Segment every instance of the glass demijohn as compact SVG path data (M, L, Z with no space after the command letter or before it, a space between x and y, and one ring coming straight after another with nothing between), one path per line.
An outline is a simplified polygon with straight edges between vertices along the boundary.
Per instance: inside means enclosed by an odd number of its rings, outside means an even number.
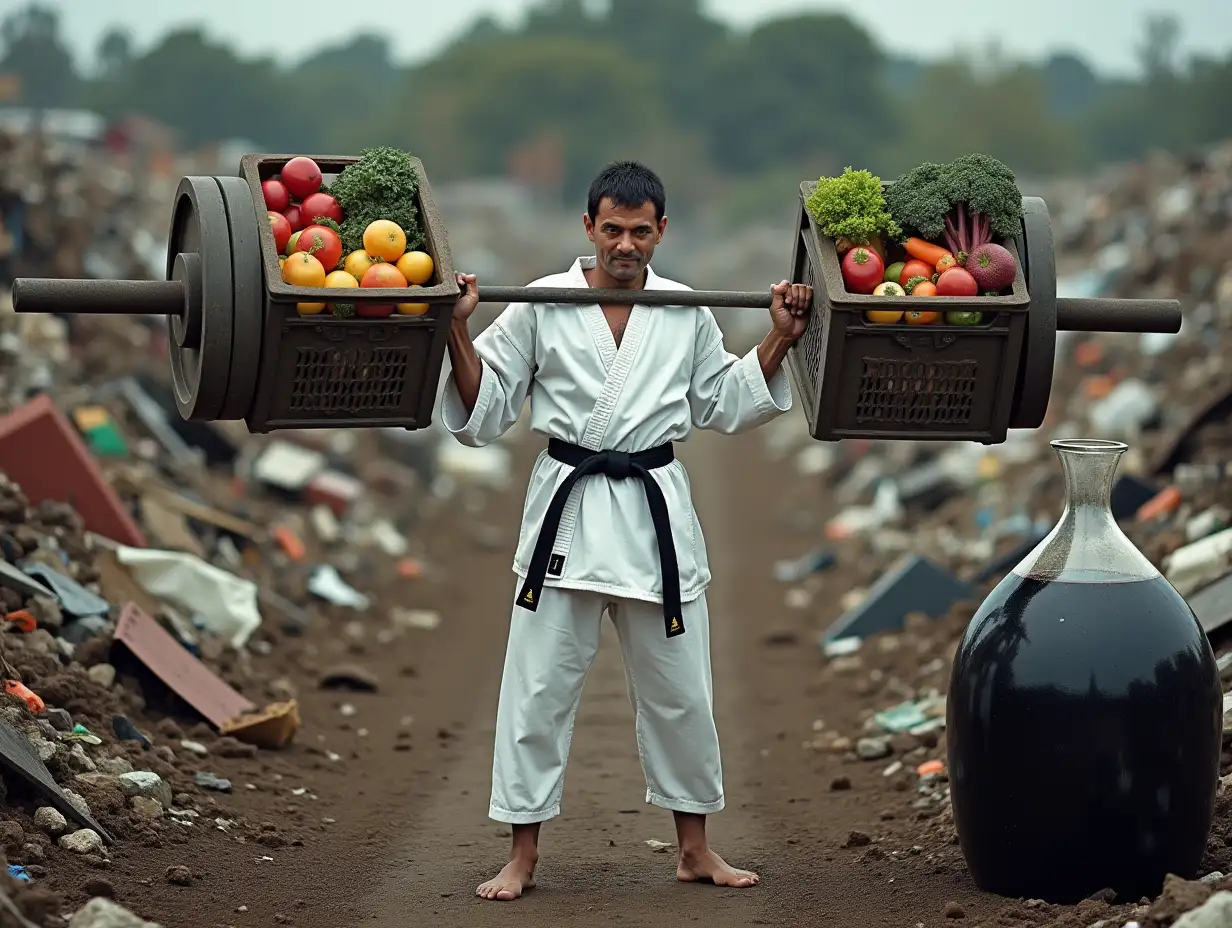
M1158 892L1167 873L1196 877L1213 815L1222 733L1222 693L1212 648L1188 604L1118 527L1110 507L1111 488L1124 443L1096 440L1052 441L1064 474L1066 498L1061 518L1050 534L990 593L971 621L956 654L947 703L947 737L953 811L961 847L975 882L983 889L1004 895L1072 904L1109 887L1125 902Z

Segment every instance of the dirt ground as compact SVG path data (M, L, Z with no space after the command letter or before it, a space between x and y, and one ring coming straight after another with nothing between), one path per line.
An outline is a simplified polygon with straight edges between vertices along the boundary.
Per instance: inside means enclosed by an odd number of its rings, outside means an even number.
M297 680L305 725L292 750L217 761L211 769L235 781L235 794L220 798L222 826L201 818L190 841L169 829L161 840L117 847L103 870L60 857L48 882L71 900L106 891L141 916L171 928L284 924L303 928L508 925L671 925L704 922L712 926L841 924L856 928L922 928L946 924L1090 926L1109 908L1101 901L1066 910L1016 905L981 893L971 884L943 817L914 813L915 761L896 777L848 752L805 748L820 727L857 737L868 712L897 702L893 694L859 686L825 666L810 610L790 611L770 569L776 559L798 556L809 540L786 527L802 503L775 490L797 479L766 461L758 434L733 438L702 434L680 449L689 469L716 579L710 591L717 706L729 807L711 821L713 843L731 862L759 870L763 883L750 891L677 884L671 849L655 851L647 841L673 842L671 815L646 805L617 643L609 635L585 691L566 786L563 817L545 827L538 887L516 903L479 902L472 893L505 859L508 831L486 818L494 711L514 579L509 569L524 483L537 446L521 450L512 488L482 515L504 529L500 546L487 551L446 514L425 529L441 572L406 605L440 609L444 622L390 649L335 628L320 628L267 658L269 672ZM340 661L360 662L381 679L377 693L321 692L310 683L322 669ZM268 840L240 840L226 829L226 816L268 822ZM931 670L943 693L949 657ZM193 878L168 881L171 867L187 867ZM930 658L903 657L913 670ZM826 581L842 593L844 579Z

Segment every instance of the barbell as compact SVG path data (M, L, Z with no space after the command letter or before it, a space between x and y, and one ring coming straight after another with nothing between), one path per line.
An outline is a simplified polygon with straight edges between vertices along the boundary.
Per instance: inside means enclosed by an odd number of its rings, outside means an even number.
M245 420L253 433L285 428L393 426L414 429L429 425L440 376L451 309L458 293L446 234L418 159L419 207L437 281L421 289L347 289L344 300L353 303L428 302L427 313L385 318L298 316L295 303L339 301L340 292L284 284L260 188L292 155L247 155L238 177L185 176L177 189L172 215L164 280L17 279L12 292L15 312L167 316L173 390L178 410L186 420ZM1023 233L1014 244L1022 272L1012 298L947 299L938 309L981 309L993 318L986 326L879 326L862 321L869 298L845 293L834 250L802 207L810 185L803 184L790 279L814 286L814 304L809 329L789 354L789 366L802 393L812 435L823 440L852 437L1002 441L1007 427L1039 427L1051 389L1056 330L1177 333L1182 319L1176 300L1057 299L1050 223L1044 201L1025 197ZM635 290L480 285L479 296L484 303L624 304L767 308L771 291ZM328 177L358 159L351 157L314 157ZM880 298L878 308L922 308L919 298Z

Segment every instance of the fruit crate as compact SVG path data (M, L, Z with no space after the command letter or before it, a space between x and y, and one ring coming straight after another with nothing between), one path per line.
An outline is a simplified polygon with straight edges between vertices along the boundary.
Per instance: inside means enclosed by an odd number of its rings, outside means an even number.
M1016 260L1017 272L1010 294L992 297L885 297L850 293L845 287L834 240L822 235L804 205L816 183L800 184L800 204L793 246L791 280L812 286L815 296L808 328L787 358L814 439L970 440L988 444L1004 441L1011 416L1030 305L1018 240L1003 243ZM985 315L979 325L873 323L865 320L867 310L979 311Z
M421 161L411 158L418 181L417 206L425 243L420 247L432 257L433 277L418 289L337 289L293 286L283 281L274 235L266 214L262 182L276 176L295 155L256 154L243 157L239 172L250 188L260 227L260 248L264 289L260 378L248 422L259 432L280 428L341 428L379 426L419 429L430 424L444 357L453 305L459 293L446 234ZM392 315L386 318L338 317L326 314L299 315L297 303L354 304L428 303L430 308L421 315ZM309 156L321 169L324 184L330 183L359 156Z

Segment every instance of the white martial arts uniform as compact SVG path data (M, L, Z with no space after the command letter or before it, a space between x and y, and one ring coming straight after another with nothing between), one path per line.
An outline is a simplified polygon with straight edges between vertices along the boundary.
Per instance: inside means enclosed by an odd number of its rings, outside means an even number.
M498 710L490 816L504 823L531 823L557 816L575 714L586 675L596 654L604 611L613 618L620 637L649 802L675 811L712 813L724 807L718 739L713 719L706 588L712 576L684 465L675 461L648 471L665 499L678 569L684 634L666 637L659 553L645 489L639 479L611 479L601 474L583 477L569 495L535 611L514 605ZM533 431L585 449L635 453L686 439L694 426L733 434L765 423L791 408L791 392L785 369L766 382L754 350L741 358L726 352L717 323L708 308L634 306L618 349L599 305L511 304L474 342L483 367L477 403L468 417L452 378L447 383L442 406L442 423L463 445L480 446L494 441L515 423L528 396ZM543 518L556 491L574 469L543 452L537 459L529 484L514 565L518 577L527 578ZM531 286L587 288L583 268L594 267L595 257L579 258L567 272L536 280ZM646 289L688 289L647 269Z

